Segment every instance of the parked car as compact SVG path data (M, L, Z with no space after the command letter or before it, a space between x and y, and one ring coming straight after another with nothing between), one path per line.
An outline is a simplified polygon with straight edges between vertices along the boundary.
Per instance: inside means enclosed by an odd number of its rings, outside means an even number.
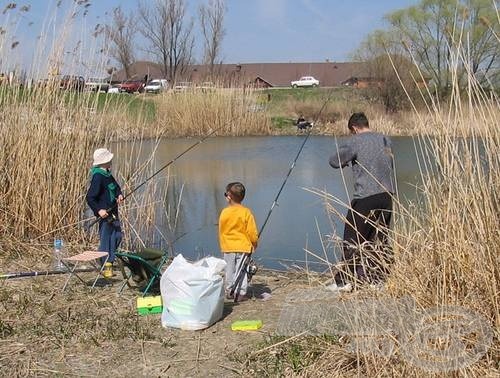
M110 86L107 92L108 93L112 93L117 94L121 93L121 85L119 84L115 85Z
M139 80L130 80L121 84L120 91L123 92L132 93L130 94L137 92L141 93L144 92L144 82Z
M174 89L173 87L174 92L182 92L187 90L191 87L191 83L189 82L181 82L176 85L175 84Z
M94 92L108 92L109 88L110 88L110 84L103 79L94 78L90 78L85 82L85 86L86 90Z
M65 90L70 90L83 91L83 90L85 86L85 79L81 76L68 75L64 75L61 79L59 83L59 88Z
M203 93L211 92L215 91L215 84L212 82L203 82L200 87Z
M168 89L168 81L165 79L154 79L156 80L151 80L144 88L146 93L159 93L164 91Z
M299 79L299 80L291 82L291 86L294 88L301 87L315 87L319 86L319 81L313 77L311 76L304 76Z

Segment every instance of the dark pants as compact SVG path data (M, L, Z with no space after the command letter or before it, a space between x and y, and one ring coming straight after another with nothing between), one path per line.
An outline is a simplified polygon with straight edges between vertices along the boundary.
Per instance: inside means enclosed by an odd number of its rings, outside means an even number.
M306 130L308 128L312 127L312 124L310 122L304 121L305 122L301 122L297 123L297 128L300 130Z
M99 223L99 234L100 238L99 247L99 251L105 252L109 252L108 261L112 263L115 259L115 253L122 239L122 235L121 228L119 220L115 220L111 222L102 219ZM104 263L104 259L101 259L101 262Z
M392 252L388 243L388 233L392 211L392 199L390 193L382 193L359 199L354 199L351 203L351 208L347 214L344 232L343 259L347 264L347 269L344 269L335 276L336 284L343 284L349 281L366 281L374 283L384 281L388 273L388 267L392 261Z

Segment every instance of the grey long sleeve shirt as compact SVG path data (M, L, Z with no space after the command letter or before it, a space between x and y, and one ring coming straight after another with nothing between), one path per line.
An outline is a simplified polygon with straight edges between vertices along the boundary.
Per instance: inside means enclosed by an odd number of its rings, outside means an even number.
M374 132L366 132L339 139L334 151L329 160L330 165L334 168L343 168L351 163L354 179L354 198L364 198L373 195L386 192L394 193L395 190L391 141L387 136Z

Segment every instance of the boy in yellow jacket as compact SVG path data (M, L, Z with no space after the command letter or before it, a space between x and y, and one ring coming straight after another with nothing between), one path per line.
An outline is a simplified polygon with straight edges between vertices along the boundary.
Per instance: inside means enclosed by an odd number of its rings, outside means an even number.
M257 248L258 237L258 233L255 220L251 210L241 204L245 196L245 189L244 184L237 182L227 184L225 194L224 192L228 206L222 210L219 220L219 237L220 247L227 265L225 270L226 280L226 296L230 299L230 291L235 282L237 273L240 272L242 259L246 254L251 253ZM248 285L246 273L240 288L239 293L235 293L237 301L245 300Z

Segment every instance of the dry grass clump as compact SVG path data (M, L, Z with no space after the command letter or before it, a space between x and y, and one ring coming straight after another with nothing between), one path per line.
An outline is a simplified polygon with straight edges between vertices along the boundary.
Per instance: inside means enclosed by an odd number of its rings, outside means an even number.
M215 88L208 92L189 90L179 93L169 93L156 97L157 111L157 121L162 131L162 135L167 137L190 136L203 136L216 129L218 135L229 135L233 136L252 135L268 135L270 131L270 120L263 110L262 105L257 103L254 91L249 89L231 89Z
M486 101L474 106L457 106L462 102L455 102L456 106L444 117L439 112L420 118L420 129L427 127L429 118L435 126L435 136L417 138L417 147L422 150L423 160L419 162L423 179L419 197L420 205L403 209L400 205L396 207L396 219L393 236L395 263L386 286L388 296L399 297L410 296L419 308L435 308L445 310L451 306L458 306L483 316L494 336L486 354L478 362L460 367L459 372L471 376L495 376L500 366L494 363L500 358L499 334L500 314L499 292L500 284L500 217L500 133L498 127L498 98L494 101ZM382 364L368 355L358 358L367 375L420 375L429 373L404 361ZM480 95L480 88L468 95L477 99Z
M4 205L0 216L3 222L10 225L9 231L18 237L44 233L56 226L78 220L75 208L81 209L80 203L84 194L92 149L101 143L105 143L108 139L93 117L88 108L82 104L73 107L66 104L67 99L54 90L40 88L29 94L23 93L19 90L3 90L3 111L1 115L0 142L2 146L2 152L0 156L1 182L0 196Z
M419 162L423 183L419 190L418 203L405 208L396 200L394 230L391 237L395 255L395 261L382 297L402 298L409 297L414 301L418 311L433 311L448 314L441 318L441 339L428 340L431 358L423 352L422 362L409 361L404 352L406 343L418 340L417 335L404 339L387 334L395 343L395 353L385 359L373 353L345 356L341 346L334 345L305 370L305 376L320 376L326 371L341 371L344 376L446 376L457 374L477 377L498 375L500 352L499 336L500 314L499 292L500 284L500 217L500 143L498 99L476 102L483 95L477 86L473 92L461 93L462 98L452 98L447 114L437 110L433 113L414 115L418 122L417 129L422 130L433 124L433 135L429 137L417 137L415 144L422 158ZM487 350L477 362L457 364L455 368L447 368L439 364L440 358L432 355L437 349L447 353L445 358L460 359L461 346L470 352L484 341ZM484 319L487 330L468 330L469 323L462 323L452 314L458 305L459 311L472 312L472 320ZM458 342L460 351L456 351L447 343ZM466 95L471 97L471 102L463 102ZM461 332L456 340L457 328ZM431 372L434 367L439 373Z
M64 236L65 240L82 241L85 237L82 226L86 206L85 197L90 178L89 173L92 162L92 153L95 148L105 146L113 150L122 162L121 167L115 167L114 173L125 191L136 184L151 172L152 162L140 165L134 154L141 149L142 140L155 132L153 126L147 130L140 108L137 117L128 116L127 102L116 103L107 97L104 102L94 94L62 91L54 84L28 90L20 87L0 87L0 97L3 111L0 115L0 143L2 147L0 154L0 197L1 201L0 212L0 245L3 251L2 257L17 250L31 251L27 245L34 244L41 249L56 237ZM149 215L154 207L151 197L146 195L129 203L131 208L138 208L153 221ZM154 191L157 183L151 182L142 192ZM127 138L127 145L123 147L115 142ZM127 216L127 210L121 214Z

